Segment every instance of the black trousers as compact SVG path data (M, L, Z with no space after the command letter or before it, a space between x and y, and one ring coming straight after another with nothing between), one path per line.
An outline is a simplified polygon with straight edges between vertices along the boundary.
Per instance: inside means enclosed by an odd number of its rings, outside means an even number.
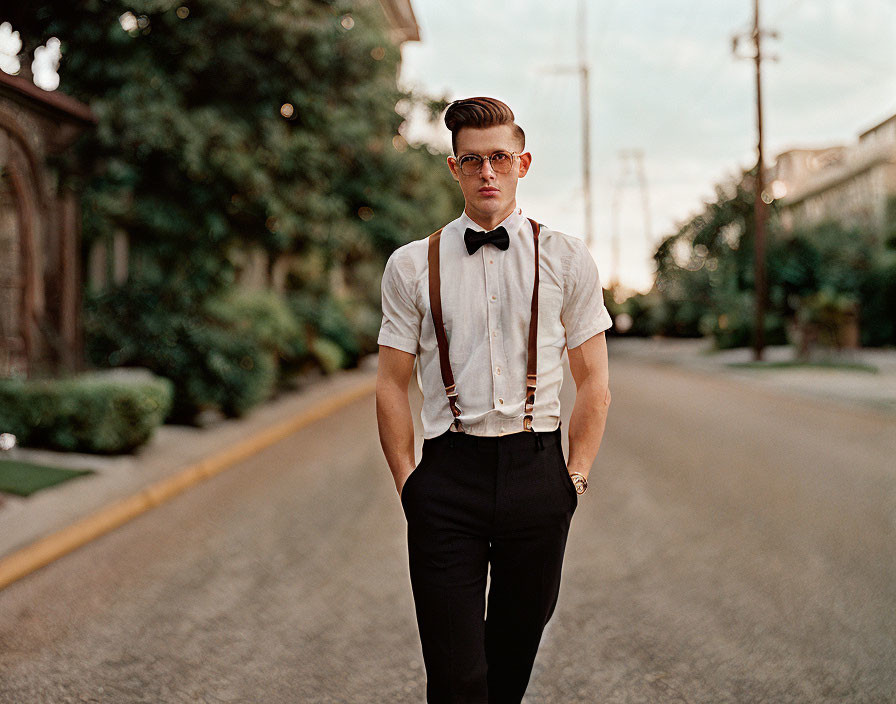
M570 522L577 504L577 493L565 465L559 430L547 433L522 432L498 437L481 437L451 432L424 441L422 459L402 488L401 501L407 519L410 574L427 678L428 703L497 704L519 704L527 687L542 634L557 604L562 564ZM486 604L486 578L490 568L490 582Z

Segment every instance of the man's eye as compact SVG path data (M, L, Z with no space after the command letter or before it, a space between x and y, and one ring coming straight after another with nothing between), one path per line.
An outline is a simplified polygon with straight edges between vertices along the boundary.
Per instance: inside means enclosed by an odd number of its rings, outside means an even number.
M510 154L503 152L497 152L491 156L491 162L502 162L506 161L510 159Z
M468 155L463 157L459 161L460 165L471 164L476 163L482 161L478 156Z

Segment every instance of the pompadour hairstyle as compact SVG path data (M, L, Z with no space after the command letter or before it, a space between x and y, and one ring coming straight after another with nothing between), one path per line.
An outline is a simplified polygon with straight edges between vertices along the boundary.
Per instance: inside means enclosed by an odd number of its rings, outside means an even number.
M445 124L452 134L452 145L453 153L457 155L457 136L460 130L465 127L478 128L484 128L503 125L509 125L514 128L514 132L521 142L521 150L525 148L525 133L514 121L514 115L509 106L497 99L488 97L475 97L453 101L448 107L444 117Z

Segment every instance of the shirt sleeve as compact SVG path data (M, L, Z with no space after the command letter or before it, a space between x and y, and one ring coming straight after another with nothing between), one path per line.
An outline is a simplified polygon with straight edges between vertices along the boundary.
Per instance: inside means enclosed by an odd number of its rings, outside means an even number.
M576 239L575 252L570 261L570 265L565 277L563 305L561 311L561 319L566 330L567 348L576 348L591 337L612 327L612 320L604 302L602 288L597 267L591 254L584 242Z
M403 257L397 249L390 257L384 269L381 288L383 316L377 344L395 348L416 355L420 336L422 315L415 303L415 299L411 288L414 284L413 262Z

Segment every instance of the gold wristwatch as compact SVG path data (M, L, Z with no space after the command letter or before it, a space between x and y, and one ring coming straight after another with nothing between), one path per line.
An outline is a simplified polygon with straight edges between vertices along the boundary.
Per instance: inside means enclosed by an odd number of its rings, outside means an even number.
M570 475L574 485L577 493L581 495L587 490L588 483L586 477L580 473L576 472L572 472Z

